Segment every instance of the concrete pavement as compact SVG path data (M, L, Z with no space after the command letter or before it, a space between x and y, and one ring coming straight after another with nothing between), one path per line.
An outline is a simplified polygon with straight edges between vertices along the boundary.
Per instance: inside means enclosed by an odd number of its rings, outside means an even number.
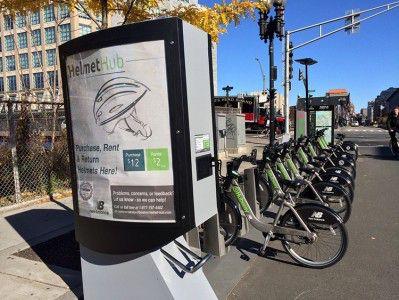
M399 299L399 257L398 253L399 245L399 224L398 220L399 209L398 196L399 192L397 187L399 180L399 161L393 159L386 147L378 146L368 146L370 140L376 140L382 145L387 143L385 132L377 132L369 131L365 128L362 144L358 161L358 174L352 215L347 225L350 241L348 250L342 261L331 268L320 270L309 269L298 266L284 253L279 252L268 259L259 257L255 258L246 274L229 294L228 299ZM349 139L356 139L358 133L345 130ZM272 247L280 248L279 242L273 242Z
M73 229L73 223L72 202L70 198L59 202L49 202L23 208L5 213L0 216L0 299L23 299L28 297L31 299L56 299L60 297L63 299L73 299L80 295L81 275L79 271L59 267L46 263L48 258L40 255L42 254L38 251L31 260L14 254L20 251L49 240Z
M397 270L399 266L399 257L396 252L399 247L399 239L396 235L399 225L397 216L399 212L397 184L399 179L399 161L393 161L386 146L388 142L386 131L362 127L360 131L343 129L349 138L359 142L361 147L358 163L358 173L356 195L351 219L348 224L350 243L348 251L343 260L334 267L323 270L306 269L297 265L283 252L279 242L274 242L270 245L275 249L268 258L257 257L257 250L263 240L262 234L252 229L246 236L239 239L227 255L221 258L214 258L204 267L204 271L219 298L242 299L332 299L340 298L367 299L388 299L399 298L399 274ZM19 299L27 297L35 299L75 299L81 295L81 276L79 271L54 265L39 250L36 258L28 259L14 254L20 251L71 231L73 227L73 220L71 199L63 201L40 204L0 214L0 299ZM248 140L261 149L263 142L251 137Z

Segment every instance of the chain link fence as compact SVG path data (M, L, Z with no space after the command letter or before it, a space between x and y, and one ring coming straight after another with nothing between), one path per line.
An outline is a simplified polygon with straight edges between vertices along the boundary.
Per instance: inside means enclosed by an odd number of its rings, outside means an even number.
M70 174L67 141L65 132L62 128L63 122L63 111L58 108L42 108L28 104L20 105L4 102L0 109L0 207L23 201L29 200L48 195L54 196L70 194Z

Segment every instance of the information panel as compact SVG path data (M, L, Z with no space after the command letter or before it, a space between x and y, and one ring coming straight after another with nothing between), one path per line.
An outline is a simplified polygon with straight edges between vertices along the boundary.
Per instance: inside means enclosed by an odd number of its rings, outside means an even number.
M164 41L160 40L109 47L88 51L67 57L66 64L77 178L79 215L97 219L131 222L175 223L174 196L168 97Z

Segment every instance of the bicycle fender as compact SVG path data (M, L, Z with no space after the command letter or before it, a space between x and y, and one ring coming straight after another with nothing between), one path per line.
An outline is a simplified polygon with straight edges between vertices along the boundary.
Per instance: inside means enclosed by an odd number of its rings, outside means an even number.
M308 221L316 222L321 224L334 225L338 222L343 223L342 218L335 212L331 209L323 205L316 203L305 203L294 206L294 208L305 222ZM328 213L324 213L327 209ZM286 212L289 213L290 211Z
M243 229L242 228L242 219L240 210L238 206L230 197L224 197L226 196L222 197L221 196L221 201L226 203L232 207L236 215L241 216L238 219L238 223L237 225L239 230Z

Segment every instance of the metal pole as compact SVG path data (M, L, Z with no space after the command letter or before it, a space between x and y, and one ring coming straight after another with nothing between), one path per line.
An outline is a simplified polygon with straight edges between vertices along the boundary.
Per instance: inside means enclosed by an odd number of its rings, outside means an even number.
M308 79L308 66L306 63L305 68L305 74L306 78L305 82L306 98L306 118L307 122L306 126L307 130L307 136L312 136L310 129L310 116L309 105L310 107L309 100L309 89L308 84L309 80Z
M287 141L290 139L289 116L289 92L290 94L289 87L290 83L289 74L289 57L290 51L289 47L290 37L290 32L286 30L285 39L285 60L284 67L285 65L284 74L284 91L285 119L285 132L283 138L283 142Z
M391 3L360 11L349 14L339 17L331 19L321 22L317 23L290 31L292 33L291 34L317 27L338 21L356 15L362 14L376 10L380 9L385 8L384 12L386 12L395 8L399 7L399 1L396 1ZM381 12L376 14L377 15L381 13L383 13ZM356 23L358 23L362 21L361 19L360 21ZM352 24L348 26L352 26L354 24Z
M270 35L269 40L269 80L270 88L269 86L270 108L270 145L273 145L275 140L275 105L274 80L273 76L274 68L274 32Z

